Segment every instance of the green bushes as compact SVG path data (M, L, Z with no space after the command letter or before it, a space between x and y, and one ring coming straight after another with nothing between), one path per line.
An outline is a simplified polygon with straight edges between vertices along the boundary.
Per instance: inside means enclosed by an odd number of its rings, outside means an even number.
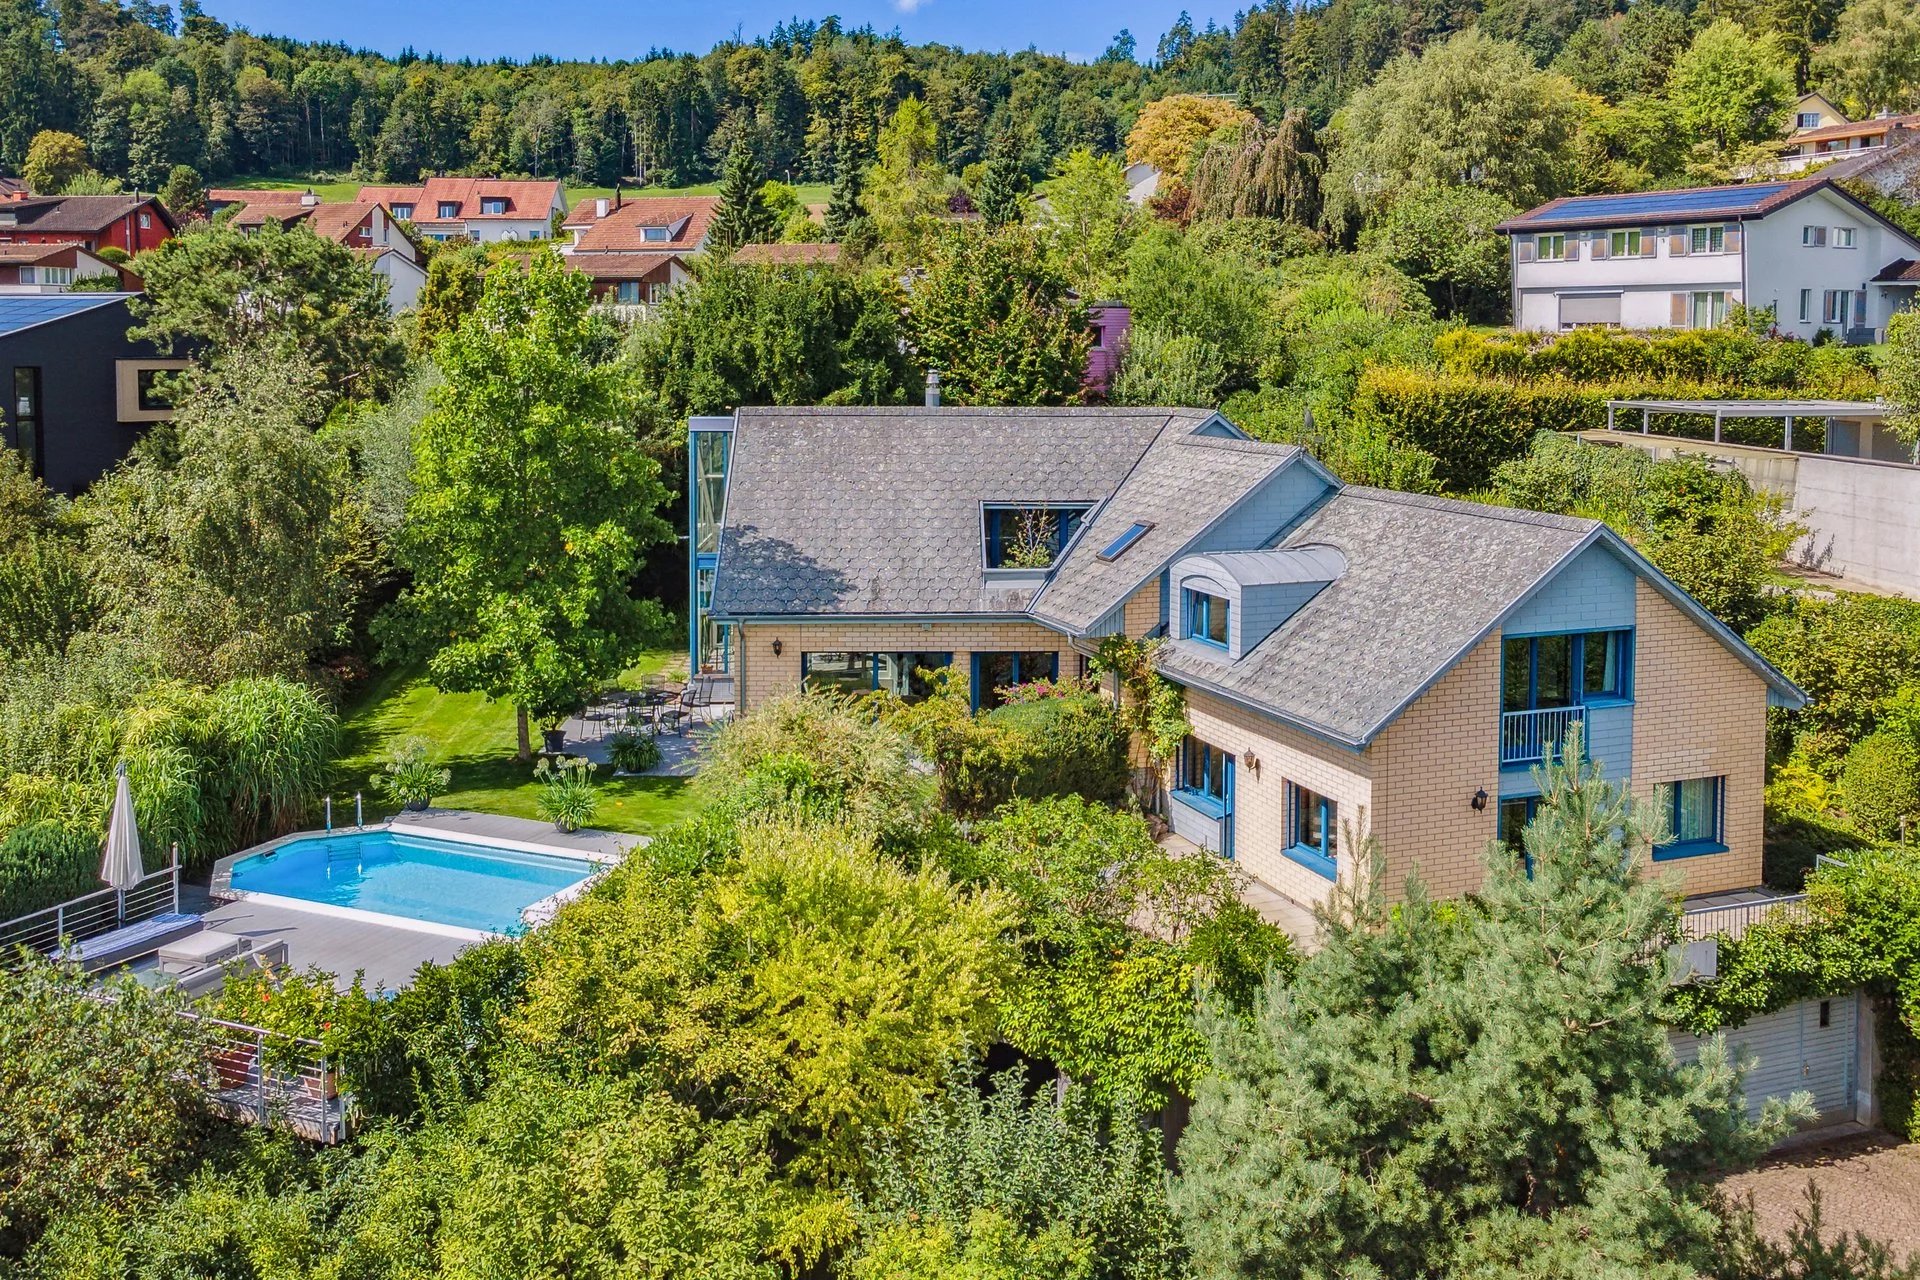
M1866 835L1882 840L1900 835L1904 824L1920 816L1920 754L1916 753L1913 743L1900 735L1882 731L1860 740L1848 751L1840 774L1840 794L1848 820Z
M978 819L1013 799L1081 795L1106 805L1123 801L1129 778L1128 753L1129 735L1117 709L1105 698L1081 682L1037 682L1009 692L1015 700L980 717L970 713L965 684L941 672L931 699L898 712L897 721L935 768L942 806L957 816Z
M0 841L0 921L48 907L102 887L99 880L100 846L96 838L86 831L42 821L15 829Z
M1492 333L1460 329L1440 334L1433 346L1447 374L1514 380L1559 379L1582 383L1666 383L1721 384L1739 388L1725 393L1737 399L1764 390L1793 390L1805 395L1838 398L1870 398L1876 389L1873 374L1861 354L1854 349L1831 346L1817 347L1790 339L1770 339L1743 328L1725 327L1653 334L1589 327L1547 336L1507 331Z

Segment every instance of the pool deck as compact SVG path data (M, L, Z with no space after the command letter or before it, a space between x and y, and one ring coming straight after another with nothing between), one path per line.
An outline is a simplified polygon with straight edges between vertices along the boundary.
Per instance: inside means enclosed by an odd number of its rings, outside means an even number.
M318 906L308 910L293 899L250 897L228 889L232 864L269 846L263 845L218 861L210 888L184 887L182 909L201 914L206 928L253 938L256 947L277 939L287 942L290 965L299 971L315 967L336 974L336 985L345 990L357 972L364 974L366 987L404 988L424 962L445 964L477 940L457 935L465 931L368 913L347 913ZM647 843L647 837L589 829L563 834L544 822L465 811L431 809L397 816L392 823L366 827L444 836L477 844L554 854L605 864L616 862L631 848ZM326 833L301 831L268 844L273 845ZM574 896L580 885L543 903ZM355 827L335 827L333 835L350 834Z

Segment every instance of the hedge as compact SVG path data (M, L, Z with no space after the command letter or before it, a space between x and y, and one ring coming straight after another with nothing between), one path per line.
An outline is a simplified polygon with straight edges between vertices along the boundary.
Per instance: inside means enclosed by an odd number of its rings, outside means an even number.
M9 919L63 902L104 887L99 879L100 847L94 836L46 821L15 828L0 844L0 920Z
M1728 399L1761 392L1792 392L1803 398L1872 399L1878 386L1864 352L1854 348L1810 345L1794 339L1768 338L1743 329L1729 328L1652 333L1588 328L1553 335L1455 330L1438 335L1433 345L1446 373L1519 380L1550 378L1589 383L1704 384L1741 388L1725 393Z
M1521 381L1399 367L1373 367L1362 375L1351 406L1356 423L1383 433L1396 443L1421 449L1435 457L1434 476L1449 490L1468 491L1485 488L1498 464L1525 454L1536 432L1602 429L1607 425L1607 401L1631 399L1755 399L1758 386L1626 382L1596 383L1546 376ZM1743 419L1724 422L1722 438L1733 443L1778 445L1781 427L1777 420ZM1663 434L1711 438L1711 424L1708 420L1668 416L1658 423ZM1818 448L1817 422L1796 423L1796 443Z

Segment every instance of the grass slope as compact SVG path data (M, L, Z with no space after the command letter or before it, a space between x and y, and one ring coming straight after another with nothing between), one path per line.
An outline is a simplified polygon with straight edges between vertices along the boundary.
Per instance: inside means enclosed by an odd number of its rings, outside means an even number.
M221 184L223 188L253 190L311 190L324 202L350 202L356 198L362 183L357 180L334 180L318 177L309 179L266 177L236 178ZM653 196L717 195L718 187L714 184L699 184L683 187L623 187L620 192L624 197ZM577 206L581 201L598 197L611 197L614 192L612 187L579 186L568 183L565 189L569 207ZM829 200L830 187L823 183L802 183L795 186L801 203L824 204Z
M352 792L364 790L369 820L392 810L374 798L367 779L381 767L393 745L412 735L432 741L437 756L453 773L450 790L435 802L440 806L537 819L537 789L530 765L516 760L515 716L511 707L476 694L445 694L434 689L416 666L381 672L344 715L333 786L337 805L351 805ZM688 779L656 777L612 779L604 767L598 775L600 807L591 825L614 831L655 834L694 814L699 808ZM627 687L674 663L682 655L666 650L649 651L619 682Z

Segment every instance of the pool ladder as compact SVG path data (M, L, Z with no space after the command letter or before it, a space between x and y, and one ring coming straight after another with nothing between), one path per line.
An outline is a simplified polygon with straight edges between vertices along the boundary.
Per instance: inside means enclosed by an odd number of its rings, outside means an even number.
M357 790L354 794L355 808L355 829L360 829L364 827L363 809L363 793ZM330 794L325 797L325 830L330 833L333 829L332 798Z

